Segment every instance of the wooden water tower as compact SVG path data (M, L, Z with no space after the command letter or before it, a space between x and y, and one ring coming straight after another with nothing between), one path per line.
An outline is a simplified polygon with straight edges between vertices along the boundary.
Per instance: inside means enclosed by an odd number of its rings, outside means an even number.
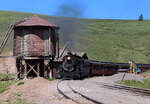
M17 56L16 60L16 64L18 73L17 74L18 78L23 78L40 76L43 77L48 77L49 73L49 69L47 64L56 57L58 57L59 53L59 43L58 32L58 28L56 25L52 24L45 20L35 15L33 16L28 18L23 20L24 21L19 22L14 25L14 45L13 52L14 56Z

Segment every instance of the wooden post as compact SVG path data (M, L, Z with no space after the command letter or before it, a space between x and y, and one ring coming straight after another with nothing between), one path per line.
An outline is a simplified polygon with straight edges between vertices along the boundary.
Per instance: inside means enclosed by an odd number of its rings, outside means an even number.
M59 35L57 30L55 31L56 39L56 57L59 58Z
M27 63L24 59L25 63L24 64L25 70L24 79L27 79Z
M51 69L49 62L49 60L44 60L44 68L45 66L44 70L45 74L44 77L48 77L49 79L50 67Z
M20 70L20 63L18 58L16 58L16 64L17 72L16 79L19 80L20 78L19 74Z
M51 60L49 62L49 69L48 67L49 73L49 78L52 78L54 76L52 75L53 71L52 73L53 68L53 64Z
M40 62L38 62L37 65L38 77L40 77Z
M52 78L52 69L50 67L49 78Z

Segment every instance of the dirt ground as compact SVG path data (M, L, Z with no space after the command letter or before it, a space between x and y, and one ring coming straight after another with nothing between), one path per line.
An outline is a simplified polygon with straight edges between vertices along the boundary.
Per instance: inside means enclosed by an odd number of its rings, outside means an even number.
M150 97L141 96L133 94L133 93L122 90L107 89L107 88L102 87L100 83L103 82L113 82L122 78L123 74L121 73L122 74L117 74L113 76L109 76L101 77L103 76L97 77L95 77L87 79L81 80L67 80L63 82L65 83L61 85L62 89L64 89L66 93L73 97L74 99L74 97L68 89L66 85L66 83L70 83L71 87L77 90L91 98L92 98L102 103L103 104L150 104ZM0 101L5 102L9 101L8 100L8 99L13 101L14 99L18 98L30 102L29 104L33 103L34 104L76 104L73 102L65 98L57 92L57 84L58 80L50 81L40 77L38 77L33 79L28 79L17 82L15 85L10 86L10 89L6 91L2 94L0 96ZM130 79L140 80L143 78L142 77L138 75L128 74L126 75L126 79ZM17 83L21 83L19 82L24 82L24 84L18 86ZM81 96L80 95L78 99L82 102ZM83 103L86 104L92 104L90 103Z
M58 94L57 89L56 91L56 86L57 80L51 82L43 78L39 77L32 79L27 79L20 82L24 82L24 84L18 86L16 82L16 84L11 86L10 89L5 92L1 95L0 96L0 101L5 102L9 99L13 100L12 101L17 98L22 98L20 99L27 100L29 102L31 102L37 104L49 104L51 102L53 104L64 104L64 100L66 104L71 104L73 103L69 100L64 99L64 97Z

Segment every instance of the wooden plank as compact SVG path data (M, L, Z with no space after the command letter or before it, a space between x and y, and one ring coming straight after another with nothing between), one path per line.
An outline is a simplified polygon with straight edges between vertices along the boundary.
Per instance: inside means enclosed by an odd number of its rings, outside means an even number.
M25 66L24 64L25 70L24 78L26 79L27 77L27 62L25 60Z
M40 76L40 63L39 61L37 65L38 77Z
M37 76L38 76L38 74L34 68L36 64L33 65L33 66L29 64L28 65L30 66L30 70L26 73L29 73L32 69L34 71Z
M0 56L0 58L17 58L17 56Z
M48 56L49 54L49 32L46 28L44 31L43 29L43 34L44 46L43 45L44 49L43 55L45 56Z
M56 40L56 57L59 58L59 35L57 30L55 30Z

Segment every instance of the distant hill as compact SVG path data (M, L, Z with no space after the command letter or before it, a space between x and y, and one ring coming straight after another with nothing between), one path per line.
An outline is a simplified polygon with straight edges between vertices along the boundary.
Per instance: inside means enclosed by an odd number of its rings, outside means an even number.
M74 23L76 27L72 27L77 29L71 31L75 33L73 37L73 50L78 51L85 51L89 57L89 58L94 59L101 61L125 62L127 62L132 59L134 59L136 63L137 62L142 63L150 63L150 21L148 20L144 21L128 20L110 20L90 19L75 19L71 22ZM30 13L25 13L11 12L1 11L0 14L0 36L1 34L0 41L6 32L10 24L14 22L29 16L34 15ZM62 41L62 38L66 38L66 36L61 35L61 33L65 33L67 34L67 29L69 31L72 25L71 25L65 29L63 29L67 27L63 26L63 21L65 25L65 23L71 18L67 18L59 17L61 18L56 17L41 15L39 15L43 18L44 18L53 23L55 23L60 26L61 30L60 35L60 38L62 44L66 43ZM4 52L5 52L12 49L12 38L8 43L6 48ZM69 37L69 32L68 35L67 36Z

